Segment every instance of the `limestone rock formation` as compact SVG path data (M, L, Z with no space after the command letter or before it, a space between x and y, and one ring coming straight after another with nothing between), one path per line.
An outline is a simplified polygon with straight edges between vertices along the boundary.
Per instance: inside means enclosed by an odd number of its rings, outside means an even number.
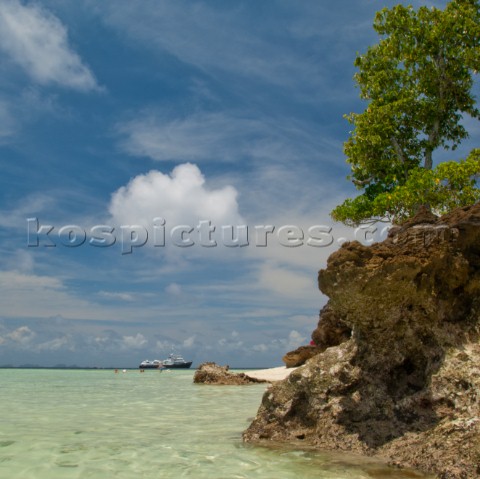
M285 364L287 368L291 368L300 366L304 364L307 360L320 353L324 351L325 348L321 348L311 345L307 346L301 346L295 350L287 353L282 359Z
M351 337L351 327L347 325L343 319L337 315L335 311L327 303L321 311L319 321L317 327L312 334L312 339L317 346L323 350L329 347L338 345Z
M315 356L283 381L272 386L265 394L257 416L243 436L246 441L273 440L287 441L298 440L320 448L355 452L382 457L395 464L431 472L443 479L480 478L480 205L475 205L436 219L428 214L392 231L384 242L367 247L355 242L345 244L329 258L326 269L319 272L319 289L329 297L328 308L337 320L351 330L351 337Z
M312 339L315 345L301 346L295 350L287 353L282 359L287 368L302 366L307 360L324 351L326 348L340 344L351 336L351 329L342 319L338 317L328 304L320 311L320 318L317 327L312 334Z
M208 362L201 364L194 374L193 382L198 383L214 385L240 385L267 382L263 380L249 377L243 373L234 373L230 372L228 366L220 366L212 362Z

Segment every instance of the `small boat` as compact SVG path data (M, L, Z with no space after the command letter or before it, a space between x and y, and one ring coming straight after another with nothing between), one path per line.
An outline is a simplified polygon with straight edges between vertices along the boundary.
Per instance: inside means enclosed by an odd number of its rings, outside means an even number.
M175 354L170 354L168 358L162 361L163 367L167 369L179 368L183 368L188 369L192 365L192 361L186 361L182 356Z
M158 360L149 361L148 359L143 361L139 364L139 369L163 369L164 367L162 361Z

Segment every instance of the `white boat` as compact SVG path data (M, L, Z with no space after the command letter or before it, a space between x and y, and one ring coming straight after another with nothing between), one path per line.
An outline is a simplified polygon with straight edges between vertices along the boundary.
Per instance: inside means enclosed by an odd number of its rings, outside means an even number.
M142 361L139 366L139 369L164 369L163 362L159 360L155 360L151 361L147 359L147 360Z
M192 365L192 361L186 361L182 356L175 354L170 354L168 358L162 361L163 367L168 369L177 368L188 368Z

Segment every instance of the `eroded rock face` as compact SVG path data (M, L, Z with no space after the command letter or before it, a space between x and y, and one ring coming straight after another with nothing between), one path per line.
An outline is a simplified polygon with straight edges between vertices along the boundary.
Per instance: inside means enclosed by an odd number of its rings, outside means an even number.
M286 354L282 359L287 368L301 366L309 359L326 350L328 347L335 346L349 339L351 335L351 328L339 317L335 313L328 303L320 312L319 321L317 327L312 333L311 337L315 345L301 346L297 349Z
M319 272L319 287L330 299L328 305L331 314L351 331L351 338L327 349L293 372L288 379L275 385L266 392L257 417L244 435L246 441L269 439L289 441L299 439L322 448L357 452L385 457L391 462L435 473L442 478L480 478L480 355L479 334L480 312L480 205L456 211L437 220L427 215L393 231L384 242L367 247L355 242L346 244L329 258L327 268Z
M319 321L316 329L312 333L312 339L317 346L318 347L324 350L329 347L338 345L351 337L351 327L345 323L345 322L332 308L328 303L323 308L320 313Z
M300 366L304 364L308 360L314 356L324 351L325 348L320 348L315 346L309 345L311 346L301 346L295 350L290 352L283 356L282 360L285 364L287 368L291 368Z
M215 385L240 385L267 382L263 380L249 377L242 373L234 373L230 372L228 366L220 366L212 362L208 362L201 364L194 374L193 382L198 383Z

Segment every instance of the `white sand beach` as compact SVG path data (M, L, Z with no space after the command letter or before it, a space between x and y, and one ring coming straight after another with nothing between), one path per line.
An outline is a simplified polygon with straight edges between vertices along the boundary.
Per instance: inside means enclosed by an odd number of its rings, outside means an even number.
M245 374L249 377L257 379L261 379L265 380L269 382L279 381L284 379L290 375L296 368L287 368L284 366L280 366L282 367L278 367L260 370L252 371L247 371Z

